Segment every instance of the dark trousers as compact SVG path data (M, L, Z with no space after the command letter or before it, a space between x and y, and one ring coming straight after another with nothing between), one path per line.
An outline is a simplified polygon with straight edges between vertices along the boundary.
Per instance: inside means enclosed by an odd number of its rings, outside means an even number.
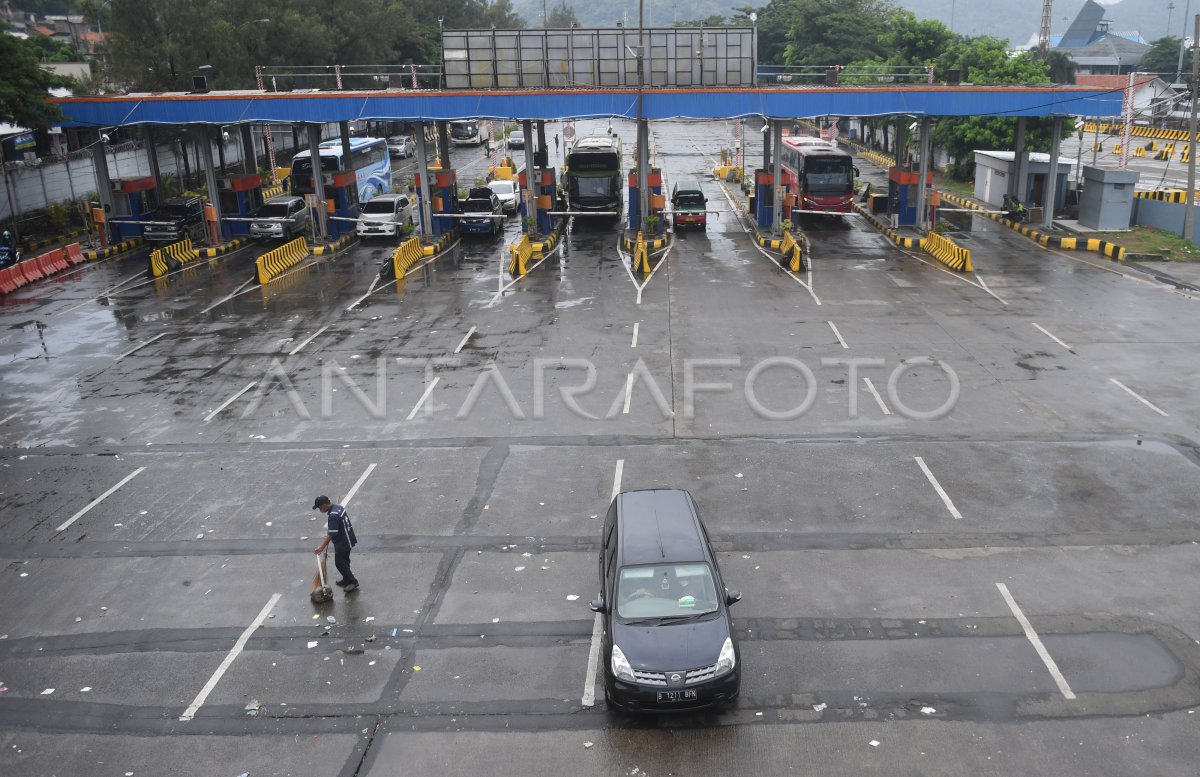
M351 548L349 544L334 544L334 559L336 568L341 575L341 579L349 583L357 584L358 582L351 570L350 561Z

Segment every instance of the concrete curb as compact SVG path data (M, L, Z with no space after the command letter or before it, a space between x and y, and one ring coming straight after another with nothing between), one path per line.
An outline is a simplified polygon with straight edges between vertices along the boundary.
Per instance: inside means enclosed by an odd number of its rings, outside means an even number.
M333 253L345 247L355 236L352 232L343 236L331 243L315 246L312 250L312 254L318 256L327 253Z
M226 243L217 246L198 249L200 258L212 258L238 249L250 242L249 237L238 237Z
M143 244L144 240L140 237L130 239L102 249L84 251L84 257L90 261L96 261L114 256L131 250Z
M1123 262L1127 250L1122 246L1099 239L1070 236L1047 235L1032 228L1023 226L1005 218L989 213L980 213L1000 224L1004 225L1046 247L1058 248L1064 250L1084 250L1098 253L1117 262ZM959 196L942 192L941 197L960 206L982 211L984 209L976 203Z

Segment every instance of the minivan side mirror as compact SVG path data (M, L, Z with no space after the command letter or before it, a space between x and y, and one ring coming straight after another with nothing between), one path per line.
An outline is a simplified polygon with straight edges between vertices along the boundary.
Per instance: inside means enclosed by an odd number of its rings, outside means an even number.
M607 612L607 608L603 600L597 599L590 602L590 609L594 612L603 614Z
M726 588L726 605L730 606L742 599L742 593L738 591L731 591Z

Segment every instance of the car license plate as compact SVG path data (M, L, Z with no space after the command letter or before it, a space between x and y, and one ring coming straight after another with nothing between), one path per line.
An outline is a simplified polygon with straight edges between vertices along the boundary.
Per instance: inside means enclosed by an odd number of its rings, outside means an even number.
M659 691L657 694L657 703L666 703L688 701L697 699L697 690L693 689L688 690L670 691Z

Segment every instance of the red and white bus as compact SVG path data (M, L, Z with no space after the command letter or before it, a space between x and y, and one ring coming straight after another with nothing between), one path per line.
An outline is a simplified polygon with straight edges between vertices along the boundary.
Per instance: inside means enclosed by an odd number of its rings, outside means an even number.
M783 138L782 159L782 181L798 198L793 213L840 214L853 212L855 167L849 154L828 141L811 137L788 136Z

